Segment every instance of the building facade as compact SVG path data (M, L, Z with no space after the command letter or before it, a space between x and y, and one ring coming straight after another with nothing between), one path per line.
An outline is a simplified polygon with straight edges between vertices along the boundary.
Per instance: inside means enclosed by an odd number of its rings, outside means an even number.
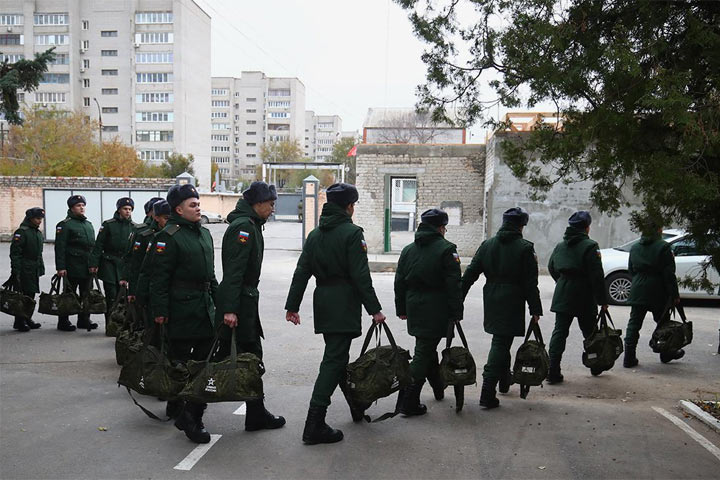
M195 157L194 169L201 188L209 188L210 182L210 90L210 17L193 0L119 0L115 1L69 0L4 0L0 5L0 50L4 59L15 61L55 47L56 58L35 92L22 93L21 98L26 105L80 111L89 117L101 120L103 139L117 137L125 143L134 146L143 160L160 163L172 153L191 154Z
M342 127L342 119L337 115L316 115L314 111L305 111L305 123L304 155L315 162L321 162L330 161L334 145L341 139Z
M363 126L363 132L362 143L371 144L466 144L467 132L465 128L448 123L440 122L433 122L428 113L417 113L414 108L369 108ZM456 117L453 111L447 111L448 116L455 122Z

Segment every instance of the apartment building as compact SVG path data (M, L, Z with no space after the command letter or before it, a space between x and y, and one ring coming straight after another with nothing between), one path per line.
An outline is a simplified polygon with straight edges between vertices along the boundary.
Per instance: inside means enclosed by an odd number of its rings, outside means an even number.
M194 168L202 189L210 186L210 92L210 17L193 0L133 0L111 1L75 0L3 0L0 4L0 49L3 59L33 58L34 53L54 47L57 55L36 92L21 94L25 104L79 111L92 118L101 119L104 139L119 137L124 143L134 146L143 160L160 163L171 153L194 154Z
M331 157L334 145L341 139L342 125L342 121L340 117L336 115L316 115L314 111L305 111L305 136L303 145L305 156L310 158L315 162L320 162L329 161Z
M210 103L211 111L211 151L212 159L217 165L224 178L233 181L254 179L257 165L262 163L260 153L263 143L290 140L302 141L305 129L305 88L302 82L296 78L286 78L268 77L262 72L246 71L239 78L231 77L213 77Z

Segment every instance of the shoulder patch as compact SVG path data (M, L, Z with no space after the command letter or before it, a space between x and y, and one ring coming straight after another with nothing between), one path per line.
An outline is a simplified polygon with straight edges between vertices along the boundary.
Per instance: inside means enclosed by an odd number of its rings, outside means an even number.
M595 253L598 258L601 259L602 259L602 255L599 249L595 251Z
M454 253L452 254L455 261L459 264L461 263L461 261L459 255L456 253Z
M29 226L25 225L21 225L19 228L19 230L29 230L30 228Z
M13 241L20 241L22 238L22 234L20 233L15 233L13 236Z
M56 234L58 234L62 232L63 228L63 226L59 224L56 227Z
M104 224L100 226L98 233L102 232L104 229Z
M168 225L165 229L165 232L169 235L173 235L179 231L181 227L177 224L170 224L172 225Z
M166 247L166 243L164 242L157 242L156 245L156 253L158 253L160 254L164 252Z
M149 229L144 229L141 231L137 232L137 235L145 237L150 235L154 233L152 230L152 229L147 228Z
M362 248L363 252L367 252L367 244L365 240L363 239L361 239L361 250Z
M238 243L245 244L247 243L250 238L250 233L245 231L240 230L242 231L239 231L236 239Z

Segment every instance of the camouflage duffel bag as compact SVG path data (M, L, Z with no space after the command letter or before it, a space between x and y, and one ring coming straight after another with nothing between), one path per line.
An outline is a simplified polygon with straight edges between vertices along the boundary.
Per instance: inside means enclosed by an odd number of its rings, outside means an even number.
M102 314L106 313L107 306L106 305L105 297L101 289L97 276L93 275L92 281L95 285L95 288L91 288L83 298L82 301L83 313L90 314Z
M454 391L456 402L455 410L458 414L462 410L464 403L464 386L468 385L472 385L476 383L476 365L473 357L470 351L463 331L459 321L454 322L450 322L446 339L446 347L441 354L441 361L439 367L440 376L445 386L450 385L454 387ZM463 346L451 346L453 335L456 328L461 339Z
M119 289L116 299L111 308L109 317L106 322L106 336L114 337L118 335L121 330L125 329L128 321L127 318L129 314L128 310L127 289L121 286Z
M34 299L20 292L12 276L2 285L0 292L0 311L10 315L28 319L33 315L36 303Z
M413 382L409 366L410 355L408 351L397 346L388 326L384 323L377 324L373 323L366 336L359 358L355 361L347 365L347 373L346 384L348 396L354 405L368 405L380 398L388 396L402 388L409 386ZM380 337L384 329L390 345L380 346ZM376 348L367 350L374 332L377 336Z
M71 290L66 276L62 277L63 287L63 292L58 296L57 305L58 316L68 316L83 313L83 310L81 302L77 294Z
M144 330L136 330L126 329L121 331L116 337L115 346L116 361L118 365L123 366L129 359L140 351L144 344Z
M608 311L601 309L598 316L599 323L588 338L583 341L584 350L582 357L582 362L586 367L590 368L593 374L596 375L613 367L616 360L623 352L622 330L614 328L614 324ZM612 327L608 326L608 320L609 320Z
M51 287L49 293L41 293L39 299L38 313L57 316L59 315L58 310L60 282L61 281L60 276L54 275L51 280Z
M677 311L679 314L681 322L670 319L675 317L676 307L667 308L665 314L654 331L650 340L649 345L655 353L670 353L680 349L692 342L693 338L693 329L692 322L687 321L683 306L677 306Z
M237 353L235 327L232 331L230 353L228 357L217 362L212 362L212 357L216 350L219 341L217 337L210 352L205 361L187 361L187 367L191 378L180 394L182 399L200 403L232 402L262 399L264 395L262 377L265 371L262 361L253 353Z
M545 347L539 325L531 320L525 338L524 342L517 351L513 368L513 382L520 384L521 398L526 398L531 386L541 386L547 376L549 369L549 357ZM531 333L535 335L535 340L530 340Z

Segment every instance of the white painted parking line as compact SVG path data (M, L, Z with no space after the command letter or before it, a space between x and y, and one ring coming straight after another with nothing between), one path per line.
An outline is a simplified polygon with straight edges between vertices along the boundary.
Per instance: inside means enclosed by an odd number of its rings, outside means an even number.
M188 471L192 469L193 467L209 450L221 437L223 435L217 434L211 434L211 438L209 443L199 445L184 459L173 468L179 470Z
M720 461L720 449L713 444L704 437L681 420L663 409L658 407L651 407L657 412L665 417L681 429L711 453Z
M242 404L238 409L233 412L234 415L245 415L246 413L246 405L247 404L243 403Z

